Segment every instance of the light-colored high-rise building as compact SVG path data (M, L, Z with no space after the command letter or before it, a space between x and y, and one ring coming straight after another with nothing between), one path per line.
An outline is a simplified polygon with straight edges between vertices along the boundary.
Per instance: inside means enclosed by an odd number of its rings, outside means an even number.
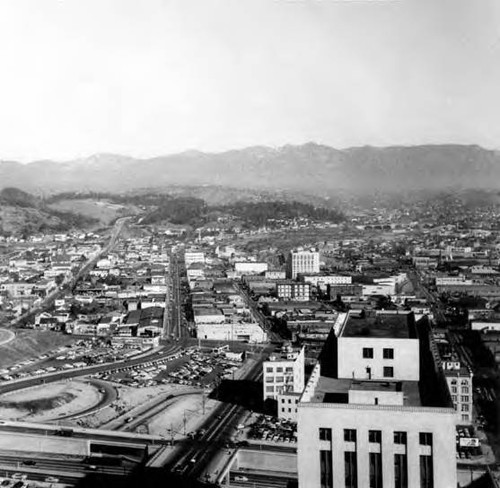
M413 313L376 313L361 315L347 314L343 323L331 333L301 397L297 408L298 428L298 462L299 488L453 488L457 487L455 441L457 415L453 407L427 319L415 324Z
M320 267L319 252L311 250L291 250L289 258L288 267L289 277L292 279L296 279L298 274L310 274L319 273Z

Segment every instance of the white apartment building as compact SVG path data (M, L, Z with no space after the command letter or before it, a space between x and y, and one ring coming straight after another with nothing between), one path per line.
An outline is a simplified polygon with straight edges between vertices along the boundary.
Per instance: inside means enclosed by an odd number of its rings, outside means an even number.
M205 263L205 256L203 252L199 251L186 251L184 254L184 259L186 268L188 268L191 264L196 263Z
M321 289L326 290L328 285L332 286L339 285L347 285L352 284L352 276L332 275L322 275L302 275L300 278L302 282L308 283Z
M310 301L310 284L306 283L291 281L276 282L276 289L277 297L281 300L289 301L293 300L298 301Z
M317 274L320 270L319 252L310 250L295 250L290 252L288 265L289 277L292 279L296 279L298 274Z
M267 334L256 322L238 322L211 323L200 323L196 325L196 336L199 338L208 340L229 341L245 341L251 343L263 343L267 341Z
M279 395L288 392L296 392L300 393L304 389L305 377L304 367L305 367L305 348L294 348L289 344L285 344L282 348L280 352L272 354L267 361L263 361L263 396L264 400L269 399L277 400Z
M357 317L348 313L336 334L332 331L324 347L320 361L314 369L298 404L298 464L299 488L457 488L455 445L456 414L433 352L434 348L431 328L425 319L416 324L412 312L390 314L383 312Z

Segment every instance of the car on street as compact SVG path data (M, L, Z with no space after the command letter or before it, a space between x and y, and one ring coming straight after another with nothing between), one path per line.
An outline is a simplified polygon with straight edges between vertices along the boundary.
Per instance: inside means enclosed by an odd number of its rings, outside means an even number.
M238 475L234 477L235 481L239 481L246 482L248 481L248 478L245 476Z
M26 480L28 475L20 473L15 473L10 477L14 480Z
M49 477L45 478L45 482L50 483L58 483L59 481L59 479L55 477L51 476L47 476Z

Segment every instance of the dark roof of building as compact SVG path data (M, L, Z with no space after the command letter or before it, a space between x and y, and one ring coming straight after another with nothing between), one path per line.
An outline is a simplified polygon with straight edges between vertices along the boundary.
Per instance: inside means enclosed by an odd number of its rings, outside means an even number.
M368 313L357 315L349 314L345 325L341 333L341 337L350 338L358 337L369 338L413 339L417 337L414 322L414 316L412 312L394 313L385 313Z

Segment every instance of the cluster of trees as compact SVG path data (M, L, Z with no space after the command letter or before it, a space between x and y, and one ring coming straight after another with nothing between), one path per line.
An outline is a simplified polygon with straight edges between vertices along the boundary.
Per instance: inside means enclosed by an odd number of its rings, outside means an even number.
M287 220L304 218L312 220L336 223L344 221L344 215L338 210L322 207L296 201L270 201L254 202L242 201L224 205L215 205L209 206L203 199L186 196L174 196L163 193L129 194L119 195L101 192L89 192L85 193L71 192L66 192L50 197L47 201L53 202L63 199L82 199L86 198L99 199L106 199L118 204L130 204L151 209L141 221L145 224L152 224L167 221L175 224L184 225L200 226L212 220L215 215L224 215L240 220L250 227L271 226L278 220Z
M145 216L141 223L148 224L156 223L164 221L168 221L174 224L183 224L197 225L203 223L203 216L206 214L207 206L204 200L188 197L180 197L178 198L171 198L166 200L154 210Z
M341 222L344 218L342 214L336 210L320 207L316 207L310 204L294 201L289 202L281 201L266 201L262 202L237 202L233 204L217 207L216 209L234 216L253 226L258 226L269 225L270 221L298 219L303 218L312 220L336 223Z

